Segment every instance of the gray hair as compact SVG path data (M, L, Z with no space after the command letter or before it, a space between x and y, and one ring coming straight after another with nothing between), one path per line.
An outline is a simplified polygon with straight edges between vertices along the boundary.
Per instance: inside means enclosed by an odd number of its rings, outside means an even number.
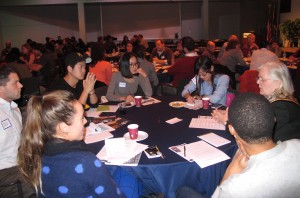
M278 80L281 82L280 91L286 96L293 96L294 90L293 84L287 67L286 65L280 62L274 61L270 61L260 66L258 69L259 70L263 68L267 68L269 75L269 77L273 80Z

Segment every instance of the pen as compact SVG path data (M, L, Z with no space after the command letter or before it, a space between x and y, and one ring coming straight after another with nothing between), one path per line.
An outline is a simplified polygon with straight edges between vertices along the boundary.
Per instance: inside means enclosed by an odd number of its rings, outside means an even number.
M158 148L159 147L155 146L158 152L161 153L161 158L164 159L164 157L162 153Z
M186 157L186 147L184 143L184 157Z

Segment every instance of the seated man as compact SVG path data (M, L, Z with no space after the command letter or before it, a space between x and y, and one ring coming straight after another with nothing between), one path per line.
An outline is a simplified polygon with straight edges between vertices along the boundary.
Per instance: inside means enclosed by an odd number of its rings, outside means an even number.
M165 47L165 44L163 40L161 39L157 39L155 43L156 47L153 50L150 56L150 60L151 62L155 62L158 64L165 65L163 64L169 65L173 65L174 61L174 56L172 50L169 48Z
M229 117L228 126L231 133L235 138L239 148L227 169L220 184L216 189L212 197L277 197L281 196L286 197L298 197L300 193L300 153L298 152L300 148L300 140L294 139L276 143L272 139L273 129L275 121L273 110L269 102L264 96L252 93L243 93L236 97L229 109ZM178 191L177 197L202 197L191 189L184 187Z
M253 51L259 49L259 46L255 43L255 39L256 39L255 35L251 33L251 35L250 33L247 37L247 44L245 44L242 48L243 56L246 57L252 56Z
M98 107L98 98L95 93L94 87L96 80L95 75L89 72L84 80L86 72L86 63L91 63L91 58L87 58L79 53L72 52L65 57L65 67L66 73L64 77L55 82L50 86L49 91L58 90L66 90L72 92L82 105L88 104L92 107Z
M202 52L202 56L206 56L210 58L213 62L214 63L218 63L218 62L214 53L215 51L215 47L216 49L215 43L212 41L208 41L205 49L203 53Z
M30 70L33 72L33 76L37 76L40 77L40 85L45 87L46 89L54 79L56 74L57 74L57 69L54 57L54 54L51 52L47 52L46 48L43 44L37 43L32 46L33 48L33 52L36 58L34 64L29 65Z
M180 81L184 79L188 79L189 80L193 78L195 74L194 73L194 64L198 56L198 55L194 50L194 44L195 44L194 40L190 37L184 37L180 40L182 40L182 44L185 55L185 57L179 58L178 58L173 66L168 69L168 73L173 77L172 86L177 87Z
M278 44L276 41L272 41L268 44L267 49L274 53L280 58L282 55L283 50L282 49Z
M142 68L145 72L147 75L152 86L156 87L156 85L157 87L159 82L158 79L157 74L156 74L154 66L151 62L147 61L145 57L146 49L144 46L140 45L138 45L133 49L133 53L137 56L138 60L138 61L140 64L140 68Z
M18 76L17 71L10 67L3 64L0 68L0 118L1 122L0 129L0 158L1 156L0 165L0 197L21 197L21 195L18 195L17 185L13 185L8 187L2 187L2 186L17 182L19 180L21 183L23 197L28 197L31 195L35 194L33 187L22 179L21 174L18 169L17 162L17 157L18 149L20 145L20 139L22 127L22 117L19 109L17 105L13 100L19 99L21 96L21 88L23 87Z

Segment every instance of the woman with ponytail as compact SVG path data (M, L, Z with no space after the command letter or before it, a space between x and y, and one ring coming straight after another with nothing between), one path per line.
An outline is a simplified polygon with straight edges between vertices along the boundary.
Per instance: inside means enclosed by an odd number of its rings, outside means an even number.
M116 186L105 166L86 146L83 140L86 121L82 105L76 99L72 93L65 91L50 92L42 96L33 96L29 101L27 106L26 117L22 133L21 142L18 155L19 166L24 178L34 186L40 198L42 197L123 197L122 193Z

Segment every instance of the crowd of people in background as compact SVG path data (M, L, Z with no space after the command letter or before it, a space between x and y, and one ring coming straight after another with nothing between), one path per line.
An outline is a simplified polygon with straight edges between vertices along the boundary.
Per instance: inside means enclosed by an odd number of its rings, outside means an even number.
M232 91L238 95L238 91L257 93L240 97L233 106L226 110L216 110L211 114L215 120L229 127L229 131L237 139L239 149L232 163L242 159L247 162L254 154L262 154L253 152L257 146L264 151L288 146L285 152L290 152L290 145L299 147L299 142L295 141L276 145L276 142L300 138L300 116L299 95L295 90L293 82L299 82L300 75L292 79L285 64L279 61L277 57L282 57L283 53L277 42L273 41L266 46L259 46L256 42L254 34L249 34L246 43L242 44L236 35L231 35L218 52L214 41L207 41L204 50L199 50L193 37L185 36L175 42L176 49L170 49L163 39L157 39L152 50L143 35L139 34L130 38L125 35L120 43L115 42L116 38L110 35L100 37L94 42L84 43L82 39L72 37L63 39L59 36L55 39L46 36L44 44L28 39L20 48L14 47L10 41L5 42L5 48L1 51L0 82L0 115L2 123L0 143L10 150L0 149L0 154L4 156L0 163L0 184L10 176L9 181L17 177L24 183L24 194L46 194L55 197L67 192L64 186L54 193L51 188L57 180L62 180L72 189L81 186L76 193L68 196L81 195L85 197L103 195L110 195L114 197L123 197L121 190L115 184L102 162L83 146L83 133L86 122L83 113L86 106L97 107L101 97L95 93L97 88L106 87L108 91L103 95L108 101L123 102L133 102L137 93L148 97L161 94L169 87L175 88L173 94L183 97L189 104L205 96L210 98L211 103L226 105L227 94ZM42 94L31 98L27 104L27 109L23 128L21 114L15 101L21 97L22 79L31 77L38 78ZM247 188L254 184L243 186L243 190L234 190L231 188L240 189L237 184L230 186L229 181L244 181L255 176L250 172L248 177L230 178L233 164L230 166L215 194L236 195L241 192L248 192ZM69 182L66 176L71 176L77 181L81 167L72 172L63 172L70 166L77 163L79 158L85 159L83 166L89 170L86 174L98 173L97 181L83 180L81 184ZM172 79L169 83L160 84L155 67L169 66L165 71ZM246 66L251 56L250 69L239 76L235 66ZM252 118L248 116L261 116L261 121L250 121L246 128L241 124ZM185 188L178 192L178 197L185 197L181 194L194 193L192 189ZM291 61L297 60L300 56L300 50L290 56ZM92 183L93 189L88 190L88 185L82 187L82 183ZM251 109L251 103L263 107ZM108 60L117 57L117 63ZM66 155L73 157L65 162ZM65 163L63 167L58 166L60 161ZM65 149L71 152L66 154L61 151ZM238 175L246 165L237 171ZM50 176L56 180L46 180ZM259 130L265 126L267 130ZM8 127L11 134L6 133ZM296 189L290 194L295 195ZM265 167L257 172L263 172ZM11 137L15 141L8 141ZM116 64L117 70L113 71ZM236 81L240 81L239 87Z

